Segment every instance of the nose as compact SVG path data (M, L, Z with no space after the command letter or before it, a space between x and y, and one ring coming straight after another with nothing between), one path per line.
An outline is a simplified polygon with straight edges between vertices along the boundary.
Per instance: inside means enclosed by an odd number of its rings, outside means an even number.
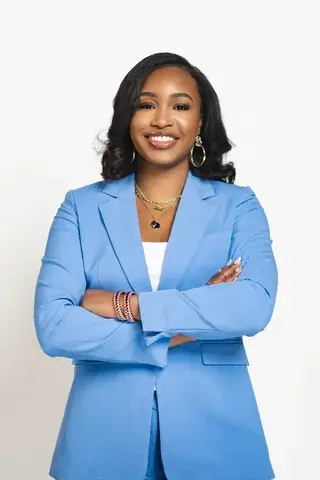
M164 128L168 126L172 126L173 124L173 119L171 111L167 108L165 107L161 108L159 107L153 110L154 113L150 122L150 125L153 127Z

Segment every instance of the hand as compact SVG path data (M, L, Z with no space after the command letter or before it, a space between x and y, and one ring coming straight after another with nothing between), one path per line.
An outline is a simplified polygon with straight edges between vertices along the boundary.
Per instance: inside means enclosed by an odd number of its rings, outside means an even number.
M171 338L169 344L169 348L170 348L186 343L197 341L197 339L193 337L188 336L181 334L177 334Z
M242 270L241 259L241 257L239 257L232 263L228 262L228 264L217 272L209 281L207 284L208 285L216 284L221 283L230 283L234 281L236 281Z

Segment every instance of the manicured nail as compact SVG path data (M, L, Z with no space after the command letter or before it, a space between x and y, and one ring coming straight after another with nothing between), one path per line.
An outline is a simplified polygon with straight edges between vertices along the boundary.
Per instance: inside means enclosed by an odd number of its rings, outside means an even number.
M241 260L241 257L238 257L235 261L234 263L236 264L240 264Z
M232 259L230 259L227 264L227 266L232 264Z

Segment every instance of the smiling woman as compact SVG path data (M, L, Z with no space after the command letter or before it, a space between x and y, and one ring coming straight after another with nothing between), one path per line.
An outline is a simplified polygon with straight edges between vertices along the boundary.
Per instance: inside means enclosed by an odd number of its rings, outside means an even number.
M181 56L169 53L159 53L143 59L124 78L114 99L114 115L102 153L102 180L68 192L53 221L36 288L35 322L39 343L48 355L74 359L75 374L49 473L56 480L214 480L271 480L274 476L248 370L248 362L242 338L262 331L271 319L277 291L277 268L273 254L266 215L252 188L234 185L235 169L232 163L223 163L224 156L231 148L222 120L218 98L206 76Z
M191 149L195 144L195 137L200 134L200 140L206 154L206 160L203 164L203 150L199 148L194 149L189 168L196 176L226 181L233 183L235 176L235 169L232 162L224 163L222 158L232 147L232 142L228 139L222 120L218 96L206 76L198 69L181 56L169 53L160 53L144 58L130 70L121 83L114 100L114 114L106 140L102 140L98 134L98 141L102 146L102 175L104 179L114 179L138 172L141 164L139 156L146 159L155 166L177 165L182 160L189 162Z
M147 79L140 94L137 107L131 121L130 128L130 133L133 144L138 154L154 165L172 165L177 164L188 157L197 135L199 135L202 123L201 114L201 101L196 81L189 73L178 67L167 67L153 71Z

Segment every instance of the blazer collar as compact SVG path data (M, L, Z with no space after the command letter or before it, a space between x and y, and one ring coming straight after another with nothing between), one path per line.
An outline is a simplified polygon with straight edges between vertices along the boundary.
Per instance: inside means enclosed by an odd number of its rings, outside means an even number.
M184 273L197 249L208 225L216 213L218 206L215 200L216 193L212 181L205 179L201 179L189 171L187 177L171 231L163 262L158 290L178 288ZM136 205L134 186L134 172L126 177L119 180L107 181L102 191L106 196L104 202L99 207L103 222L116 256L133 291L139 292L152 290L143 248Z
M199 192L199 197L204 200L205 199L217 195L213 185L212 181L206 179L202 179L192 174L193 173L189 170L183 191L183 196L187 195L188 190L194 189ZM134 189L134 183L135 175L136 174L132 173L127 176L121 179L117 180L110 180L106 181L102 192L115 198L119 197L124 192L128 189Z

